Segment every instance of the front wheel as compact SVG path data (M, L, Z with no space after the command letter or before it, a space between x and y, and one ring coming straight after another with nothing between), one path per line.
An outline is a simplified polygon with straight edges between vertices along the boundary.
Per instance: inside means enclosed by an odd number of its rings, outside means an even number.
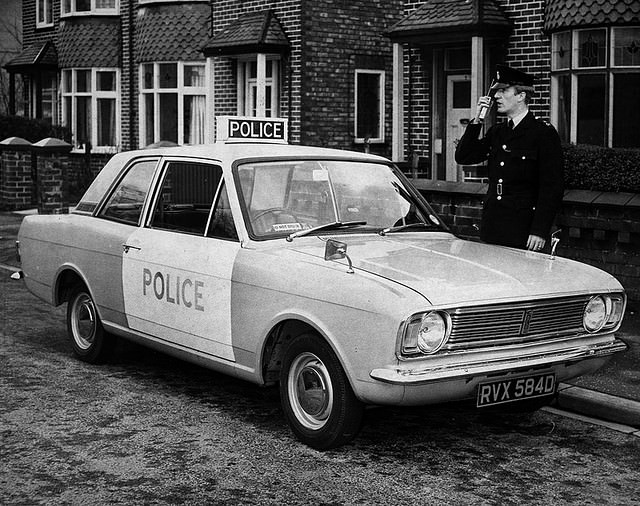
M72 345L73 352L80 360L90 363L100 363L105 361L113 350L114 337L105 332L99 317L95 304L89 291L83 286L75 289L68 300L67 313L67 333Z
M281 400L285 414L294 433L304 443L318 450L324 450L339 446L352 440L360 430L363 412L363 405L355 396L341 365L334 352L326 342L314 335L300 335L293 340L285 352L280 375L280 390Z

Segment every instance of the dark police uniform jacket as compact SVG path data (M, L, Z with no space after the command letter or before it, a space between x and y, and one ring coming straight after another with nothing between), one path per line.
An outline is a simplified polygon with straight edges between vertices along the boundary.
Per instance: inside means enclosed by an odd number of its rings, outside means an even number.
M555 216L562 202L564 185L563 178L563 155L559 137L554 127L534 117L529 111L513 131L506 122L492 126L483 139L478 139L482 126L478 123L470 123L456 148L455 159L458 164L475 164L488 160L489 185L482 214L481 239L486 242L521 248L525 248L530 233L547 239Z

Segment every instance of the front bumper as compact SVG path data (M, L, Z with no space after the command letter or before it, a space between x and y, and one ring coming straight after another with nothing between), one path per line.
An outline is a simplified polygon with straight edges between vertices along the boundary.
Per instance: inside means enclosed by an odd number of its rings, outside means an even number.
M588 360L605 358L627 349L627 345L619 339L613 339L612 341L580 345L554 350L522 352L514 356L491 358L483 358L483 360L454 362L446 364L440 363L425 367L424 362L420 362L420 368L412 368L403 363L404 367L374 369L370 373L371 378L389 384L407 386L417 386L431 383L482 377L528 370L533 368L550 367L561 365L568 365Z

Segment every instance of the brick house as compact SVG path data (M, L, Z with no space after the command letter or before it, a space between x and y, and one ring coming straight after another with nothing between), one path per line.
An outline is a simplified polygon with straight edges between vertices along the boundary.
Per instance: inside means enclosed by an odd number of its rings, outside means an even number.
M185 144L213 141L216 115L234 114L288 117L291 142L377 152L413 168L414 173L433 180L482 181L482 167L457 167L452 157L455 141L474 112L473 104L488 86L494 64L504 62L535 74L537 95L532 108L536 114L554 123L565 141L615 147L640 147L640 134L632 126L640 123L640 4L635 0L364 0L341 1L317 0L24 0L23 5L24 46L22 53L5 65L13 78L24 81L28 115L71 127L74 147L110 152L133 149L161 141Z

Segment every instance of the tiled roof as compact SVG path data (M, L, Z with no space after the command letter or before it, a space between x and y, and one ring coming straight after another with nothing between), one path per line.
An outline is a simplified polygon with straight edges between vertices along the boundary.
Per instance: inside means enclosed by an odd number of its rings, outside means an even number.
M195 61L204 59L201 50L208 38L208 31L210 12L209 4L197 3L187 4L151 5L140 10L136 22L136 59L137 63L160 61Z
M286 35L280 23L271 10L262 11L243 14L234 22L211 38L203 49L206 55L254 52L277 51L286 51L290 46Z
M545 8L545 18L544 29L549 31L578 26L592 26L610 24L619 24L640 23L640 1L636 0L547 0Z
M508 19L494 0L428 0L409 15L390 28L389 35L393 38L410 35L427 34L435 32L441 33L462 30L474 30L479 31L495 29L509 30L511 25Z
M58 40L59 64L61 68L82 67L120 67L120 24L117 18L76 17L63 21L60 25Z
M7 63L4 67L10 70L18 71L32 66L39 67L57 68L58 64L58 57L55 46L52 41L48 41L42 44L36 44L28 46L19 54Z

